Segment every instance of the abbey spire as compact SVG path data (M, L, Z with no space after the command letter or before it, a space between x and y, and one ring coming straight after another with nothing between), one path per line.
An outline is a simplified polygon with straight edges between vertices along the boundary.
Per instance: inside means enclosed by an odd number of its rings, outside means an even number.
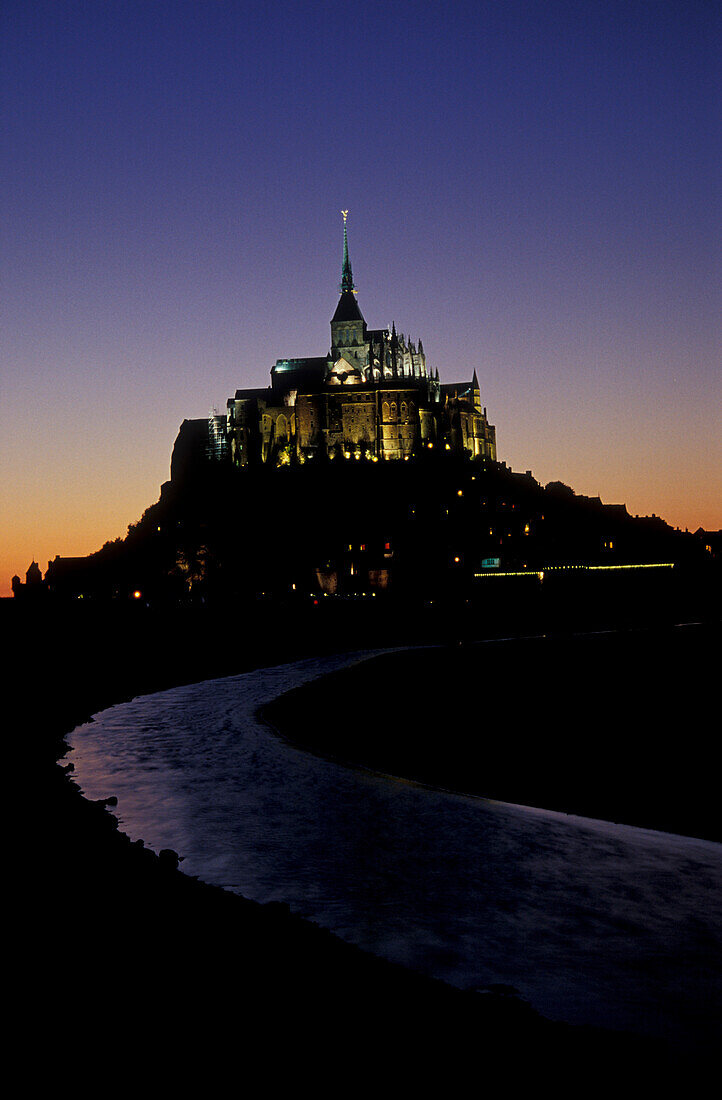
M348 210L342 211L344 227L343 234L343 260L342 265L341 296L332 320L332 345L339 346L343 343L343 338L339 332L333 328L341 323L359 322L363 324L364 320L356 300L356 296L348 248L347 224Z
M348 210L342 211L344 227L343 257L342 270L342 279L340 289L342 293L355 293L351 266L348 251L347 222Z

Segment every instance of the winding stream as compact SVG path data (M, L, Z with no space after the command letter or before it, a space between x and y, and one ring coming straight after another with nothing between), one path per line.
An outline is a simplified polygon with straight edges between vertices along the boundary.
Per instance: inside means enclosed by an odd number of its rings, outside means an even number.
M72 759L80 786L91 800L116 795L122 830L156 850L169 846L184 856L183 871L261 902L277 900L362 947L465 988L512 985L546 1017L662 1036L691 1049L714 1042L722 986L721 847L711 842L453 794L335 764L290 747L253 716L257 708L272 697L363 656L341 656L296 662L146 696L108 709L71 734Z

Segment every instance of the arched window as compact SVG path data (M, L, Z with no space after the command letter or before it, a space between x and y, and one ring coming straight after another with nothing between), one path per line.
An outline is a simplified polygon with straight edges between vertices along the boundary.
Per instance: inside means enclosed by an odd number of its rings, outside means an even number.
M384 420L388 420L390 416L390 409L388 401L384 401L382 405L382 417Z

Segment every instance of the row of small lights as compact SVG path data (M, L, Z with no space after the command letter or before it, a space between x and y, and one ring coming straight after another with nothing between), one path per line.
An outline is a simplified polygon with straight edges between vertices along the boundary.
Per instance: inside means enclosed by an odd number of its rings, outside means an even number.
M616 570L674 568L674 563L642 563L638 564L602 565L571 565L547 566L543 571L515 571L499 572L491 571L474 574L475 579L506 577L535 577L542 581L546 573L556 571L570 571L574 570L587 571L609 571Z
M361 453L357 452L344 451L343 454L346 459L353 457L357 460L361 459ZM377 455L369 456L365 456L371 461L375 462L379 460ZM444 450L451 451L451 445L447 442L444 446ZM428 449L433 449L434 444L430 442L426 445ZM408 461L410 456L405 455L403 460ZM329 457L333 458L333 454ZM460 491L459 495L462 495Z
M542 571L514 571L498 572L492 571L474 574L475 579L507 577L535 577L540 580L544 579L545 573L555 571L568 571L573 570L590 571L661 568L674 568L674 563L642 563L638 564L608 565L574 565L548 566ZM141 590L135 590L131 595L135 600L143 598ZM376 593L361 592L361 596L375 598ZM459 556L454 556L454 564L459 564L461 560ZM326 597L331 594L324 592L322 596ZM296 591L296 585L292 584L292 590ZM316 594L312 592L308 594L313 598ZM77 598L84 598L80 594Z

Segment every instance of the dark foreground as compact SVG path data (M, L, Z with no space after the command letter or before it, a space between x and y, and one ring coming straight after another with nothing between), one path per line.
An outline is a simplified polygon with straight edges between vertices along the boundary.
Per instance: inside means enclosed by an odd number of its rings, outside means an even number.
M340 671L288 693L263 708L263 715L282 735L310 750L387 773L485 797L719 841L722 835L712 722L718 690L716 671L722 637L721 624L711 623L627 628L618 632L562 633L524 639L457 644L392 653Z
M547 1022L506 992L463 993L366 955L289 914L283 906L260 906L181 875L173 853L154 854L122 836L108 807L87 802L56 761L64 754L64 735L99 709L138 694L317 653L418 641L424 631L394 628L395 617L345 610L343 621L296 616L293 637L285 640L274 615L246 611L242 633L250 641L239 646L237 623L203 609L157 612L139 608L20 609L6 603L2 608L5 632L15 640L9 695L21 703L10 733L25 755L19 773L27 816L14 846L20 857L12 908L21 916L12 942L20 963L20 981L10 996L22 1034L38 1050L38 1062L27 1069L33 1078L66 1070L103 1088L129 1076L137 1082L179 1077L212 1087L219 1075L240 1088L262 1073L264 1090L292 1081L346 1095L365 1080L416 1085L437 1079L454 1095L469 1074L475 1085L500 1079L507 1085L541 1079L592 1083L604 1075L639 1074L646 1080L671 1070L670 1056L660 1044ZM435 622L427 641L451 629L451 624Z

